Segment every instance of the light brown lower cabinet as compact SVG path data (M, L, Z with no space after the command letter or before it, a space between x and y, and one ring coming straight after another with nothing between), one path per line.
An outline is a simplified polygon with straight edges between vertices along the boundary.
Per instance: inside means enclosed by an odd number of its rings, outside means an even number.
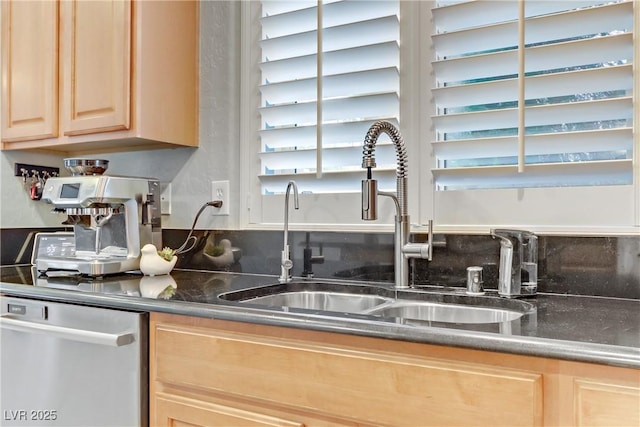
M152 313L150 325L150 424L154 426L359 426L375 425L396 426L534 426L541 425L558 426L581 425L640 426L640 370L382 339L164 314Z

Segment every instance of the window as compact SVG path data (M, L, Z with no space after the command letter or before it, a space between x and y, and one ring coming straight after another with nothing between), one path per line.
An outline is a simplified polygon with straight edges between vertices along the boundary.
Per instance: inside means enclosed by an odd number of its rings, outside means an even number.
M360 218L360 193L362 142L368 128L378 118L398 123L409 152L410 211L415 225L433 218L438 231L483 232L492 227L518 227L546 233L637 233L640 220L639 138L635 130L638 107L633 103L639 92L637 70L640 43L634 43L633 29L640 13L633 1L534 0L338 1L283 1L244 2L245 50L243 70L244 166L247 176L243 189L249 195L244 225L262 227L282 223L283 195L288 181L294 179L303 195L304 217L299 219L306 229L369 228ZM395 151L384 134L375 149L378 166L374 173L384 191L395 189ZM374 226L391 225L394 213L392 203L382 203L381 219ZM323 17L318 31L318 9Z
M580 225L605 228L634 224L634 186L634 154L633 1L562 1L526 0L518 1L437 1L433 10L433 67L435 82L432 91L435 107L433 144L436 221L447 222L454 226L471 226L487 221L501 224L550 228Z
M295 180L300 192L317 200L333 203L340 199L354 206L339 222L360 223L359 196L361 181L366 174L361 165L363 141L369 127L377 120L386 120L399 125L399 1L387 1L294 1L261 1L261 9L254 18L259 19L259 80L259 164L258 179L260 191L257 222L282 222L282 197L271 197L283 194L289 180ZM394 190L395 186L395 149L385 136L376 147L377 166L376 174L382 189ZM336 222L336 215L318 219L314 222ZM272 202L274 215L269 214ZM321 31L317 31L320 16Z

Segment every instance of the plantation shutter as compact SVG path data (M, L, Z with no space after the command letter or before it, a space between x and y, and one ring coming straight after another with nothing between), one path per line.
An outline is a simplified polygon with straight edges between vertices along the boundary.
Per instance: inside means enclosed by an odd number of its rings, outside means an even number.
M314 1L263 1L261 17L261 104L259 112L261 118L260 139L260 180L263 197L284 192L289 180L296 180L300 192L317 194L359 192L364 171L361 167L363 139L370 125L379 118L399 124L399 1L325 1L321 6L322 25L321 38L322 51L318 55L318 3ZM383 187L394 189L395 150L388 141L381 138L377 153L379 177ZM318 142L318 108L321 108L322 134ZM317 60L321 62L322 73L320 82L317 77ZM322 87L321 102L317 102L318 84Z
M585 224L631 225L634 199L633 138L634 49L633 40L634 13L632 1L563 1L526 0L521 1L485 1L435 2L432 33L434 86L432 92L435 105L433 147L436 215L450 223L471 224L472 216L449 214L446 210L477 208L483 212L482 200L522 206L500 210L514 213L514 220L489 210L481 214L489 219L516 222L527 215L523 210L557 208L556 217L539 215L548 224L571 224L573 214L578 225L583 217ZM617 203L624 214L614 215L609 219L565 209L562 198L576 204L575 209L587 209L609 201ZM494 189L532 189L527 192L499 192ZM536 217L531 215L523 223L536 223ZM539 189L565 189L543 192ZM531 196L529 206L525 196Z
M434 10L438 34L433 38L437 59L433 64L438 84L434 91L438 114L434 119L438 138L433 144L437 159L436 184L439 189L624 184L632 183L633 4L629 2L525 1L526 12L525 31L525 164L532 166L519 174L512 165L517 164L518 128L518 49L518 2L468 2Z

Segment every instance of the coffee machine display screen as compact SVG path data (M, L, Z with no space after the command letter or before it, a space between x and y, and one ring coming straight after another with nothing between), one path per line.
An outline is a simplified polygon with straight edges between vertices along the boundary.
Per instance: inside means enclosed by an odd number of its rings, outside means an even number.
M79 183L74 183L70 184L63 184L62 187L61 191L60 198L70 199L78 197L79 191L81 184Z

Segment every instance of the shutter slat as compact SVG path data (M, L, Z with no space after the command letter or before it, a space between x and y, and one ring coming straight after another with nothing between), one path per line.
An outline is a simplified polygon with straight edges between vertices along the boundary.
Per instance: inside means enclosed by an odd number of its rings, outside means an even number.
M263 13L267 16L263 16L260 21L262 29L262 37L270 39L282 37L293 34L315 31L317 22L316 15L316 1L301 1L297 4L277 10L273 7L278 3L282 6L285 2L263 2Z
M632 97L619 98L531 107L526 109L525 118L527 127L573 123L613 120L624 120L632 118L633 110ZM432 117L439 132L444 133L467 131L483 131L491 129L502 129L515 127L517 123L517 109L511 108L500 110L492 110L484 112L475 112Z
M399 30L399 22L397 16L389 16L368 21L349 24L331 28L324 28L323 33L323 52L328 52L347 49L366 45L387 43L397 41ZM264 39L261 43L262 57L265 62L314 54L316 50L316 30L301 33L297 33L275 38Z
M323 104L323 115L325 121L347 121L356 119L369 120L373 118L390 116L397 117L399 113L398 108L398 96L396 92L390 93L374 94L340 99L326 100ZM316 123L316 103L312 102L282 105L260 108L260 112L264 120L270 127L287 126L302 126Z
M382 69L388 67L399 67L398 45L396 41L369 45L325 53L323 59L323 71L326 76L377 69ZM297 79L316 78L316 58L314 54L305 56L290 58L262 63L260 67L263 77L263 82L267 81L271 83L284 82Z
M620 98L599 100L592 100L581 102L575 102L545 106L539 106L526 108L525 119L526 126L547 126L559 124L580 123L631 119L633 115L633 103L631 97L624 97Z
M325 77L323 83L323 94L325 98L333 98L341 96L358 96L369 94L392 91L397 92L399 88L399 74L398 69L389 67L384 69L375 69ZM265 100L270 104L277 104L297 102L304 102L310 100L315 100L317 92L316 88L317 80L313 78L263 85L259 88Z
M370 44L378 44L397 40L399 32L399 21L397 16L395 15L359 22L354 22L336 27L326 28L323 31L323 48L325 52L345 49Z
M586 131L530 135L526 137L525 155L537 155L582 152L596 152L604 149L614 151L633 150L632 128L617 128L615 129L602 129L591 131ZM505 157L510 156L516 156L518 152L518 142L516 137L504 137L498 138L472 139L432 143L435 157L441 161L460 159Z
M510 21L518 20L518 1L493 0L493 1L470 1L449 5L437 7L432 10L435 25L439 32L450 32L470 27L483 26ZM525 17L529 17L552 14L575 9L579 9L607 4L607 0L572 0L566 1L555 0L551 1L526 1L525 6Z
M548 40L558 40L592 34L609 33L613 31L630 31L633 27L632 2L611 4L563 13L540 16L528 19L525 24L525 44L529 45L544 42ZM517 46L518 42L518 25L516 20L489 25L432 35L434 49L440 59L454 57L473 52L481 52ZM567 19L566 13L574 14L571 18Z
M379 117L374 120L346 122L323 124L323 147L329 147L355 143L362 146L364 138L368 130L375 120L385 120L390 122L397 127L398 123L397 118L385 117ZM263 146L267 146L271 148L295 147L306 148L315 147L316 129L315 125L311 126L305 126L284 128L270 129L260 131L260 135ZM381 135L380 142L383 142L385 135Z
M323 174L322 180L317 180L315 173L284 174L280 175L260 175L259 177L263 185L263 191L267 194L277 194L285 191L289 180L295 180L300 191L317 194L330 193L348 193L359 192L361 189L361 180L366 178L366 173L363 169L359 171L341 172L328 172ZM390 169L376 168L376 177L380 191L394 191L396 186L395 169ZM359 211L357 214L359 219Z
M269 169L274 171L293 170L295 169L316 172L316 166L315 149L303 149L299 150L293 150L269 152L264 152L260 154L263 165L268 165ZM361 164L362 152L362 143L357 146L323 149L323 164L324 172L332 172L350 170L362 170ZM376 149L376 162L382 168L395 166L395 147L390 144L377 144Z
M485 2L471 1L467 1L449 5L443 2L444 6L432 8L433 21L436 29L435 33L447 33L470 27L483 26L494 24L517 19L518 9L517 2L506 1L489 1Z
M314 9L317 5L317 0L292 0L288 1L276 0L263 0L261 3L262 16L265 17L294 13L303 9Z
M629 91L633 88L633 74L632 65L625 65L539 75L527 78L525 88L525 99L537 99L558 96L564 96L622 90ZM435 103L440 108L449 108L494 103L515 102L517 98L517 79L506 79L481 83L435 88L432 91Z
M524 173L518 173L517 166L505 166L438 169L433 171L438 186L445 187L449 190L462 189L485 188L551 187L557 187L559 178L562 178L562 186L622 185L631 183L632 159L607 161L542 164L526 166Z
M572 41L530 48L526 50L525 67L525 72L530 73L563 68L599 64L615 63L622 59L629 59L633 57L632 34L621 34L589 39ZM518 71L517 50L511 50L502 52L478 55L433 62L434 71L440 87L446 82L455 82L516 75Z

